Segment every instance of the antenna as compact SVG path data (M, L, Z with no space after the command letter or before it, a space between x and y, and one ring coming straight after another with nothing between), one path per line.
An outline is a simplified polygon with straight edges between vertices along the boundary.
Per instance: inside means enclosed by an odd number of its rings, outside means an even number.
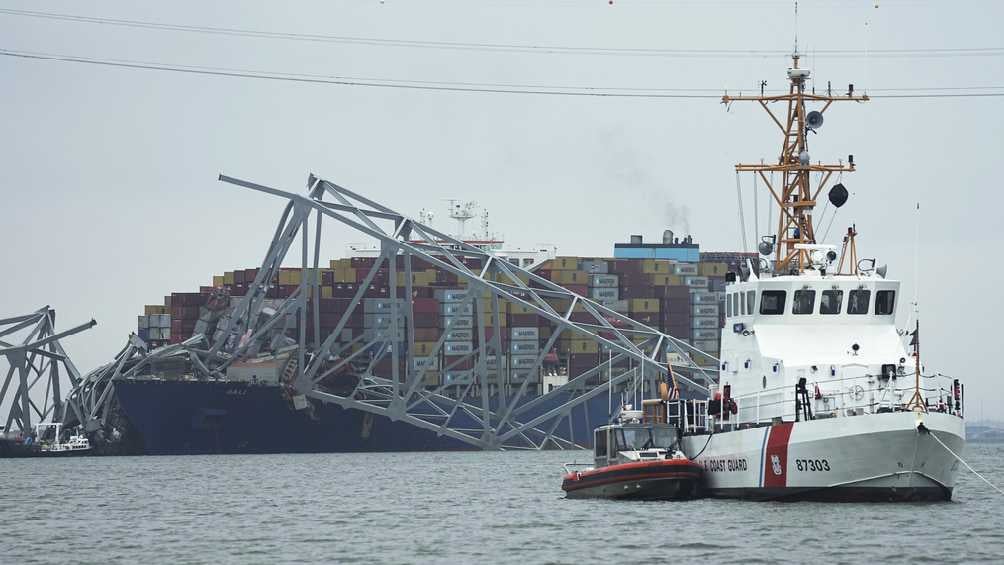
M798 1L796 0L794 2L794 29L794 48L793 55L796 56L798 55Z
M926 410L920 390L920 379L921 369L919 337L919 285L918 270L920 221L919 202L916 205L914 256L914 299L913 303L915 330L913 334L912 344L914 348L915 366L915 389L910 401L906 404L907 408L917 412L926 412Z

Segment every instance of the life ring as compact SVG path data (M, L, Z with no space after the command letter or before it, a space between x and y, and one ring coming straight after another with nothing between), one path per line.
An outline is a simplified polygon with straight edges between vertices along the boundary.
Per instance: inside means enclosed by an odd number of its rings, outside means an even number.
M854 400L859 401L863 399L865 391L861 385L854 385L851 390L852 390L852 396Z

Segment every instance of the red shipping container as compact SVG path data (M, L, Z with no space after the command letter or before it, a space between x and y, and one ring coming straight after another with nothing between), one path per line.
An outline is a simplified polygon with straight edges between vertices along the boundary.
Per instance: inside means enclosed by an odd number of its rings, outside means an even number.
M417 328L436 328L440 327L440 317L438 312L433 314L425 313L416 313L414 316L414 326Z
M388 287L384 286L370 285L366 290L364 294L365 298L385 298L389 297L389 291Z
M588 286L586 285L568 284L563 287L572 292L581 296L588 296Z
M419 342L433 342L438 341L441 336L441 330L438 328L416 327L414 335L415 337L414 341Z
M172 306L200 306L205 304L205 295L198 293L172 293L171 298L171 302Z
M352 268L367 267L371 267L375 262L376 258L372 257L351 257L350 262Z
M439 301L434 298L415 298L413 301L413 311L415 314L424 313L438 313L439 309Z
M351 298L321 298L319 301L319 310L323 313L338 313L346 311L351 302ZM356 307L361 308L361 304Z
M353 298L358 290L358 285L354 283L338 283L333 287L332 296L335 298Z
M530 327L538 325L539 316L532 314L509 314L509 327Z

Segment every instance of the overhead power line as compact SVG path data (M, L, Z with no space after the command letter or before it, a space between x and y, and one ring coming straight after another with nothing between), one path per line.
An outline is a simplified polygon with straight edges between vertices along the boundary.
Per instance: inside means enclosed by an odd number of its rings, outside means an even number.
M227 36L375 46L470 51L617 56L645 56L691 58L756 57L789 56L791 51L776 49L709 49L687 48L612 48L542 44L527 44L417 40L266 31L249 29L180 24L141 20L99 17L60 13L2 8L0 14L71 22ZM856 58L983 57L1004 55L1004 47L977 47L970 48L860 49L812 49L812 56L827 58Z
M0 56L22 59L64 62L139 70L162 71L224 77L294 82L311 84L353 86L454 92L626 98L677 99L721 99L722 89L685 89L565 86L555 85L528 85L496 83L450 82L355 77L284 72L270 72L236 68L170 64L148 61L94 58L81 56L13 50L0 48ZM1004 87L973 87L969 90L1002 89L998 92L926 92L909 89L882 89L886 94L874 95L873 98L951 98L974 97L1004 97Z

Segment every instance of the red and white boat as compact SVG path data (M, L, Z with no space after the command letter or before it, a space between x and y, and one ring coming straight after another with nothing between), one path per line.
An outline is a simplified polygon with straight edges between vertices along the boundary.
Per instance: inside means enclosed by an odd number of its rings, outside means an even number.
M667 424L641 423L633 416L641 414L624 410L621 423L597 428L594 433L594 463L580 470L573 469L578 464L567 464L562 486L567 498L598 498L656 500L683 500L700 496L703 468L686 457L678 448L678 429Z
M817 242L812 216L817 199L828 186L829 208L840 208L849 196L840 176L855 170L853 155L835 165L811 161L807 139L822 126L824 112L837 102L867 102L849 86L845 94L806 92L809 70L800 68L797 53L788 74L789 94L723 97L726 104L744 100L759 102L785 135L779 160L736 166L737 174L752 173L776 205L777 233L760 239L760 268L727 276L718 384L710 400L671 403L669 420L681 426L683 451L704 467L707 492L713 496L765 499L863 500L951 500L965 439L963 387L957 379L925 372L921 363L916 303L904 330L896 326L897 307L902 303L900 285L871 259L858 259L853 226L843 238L843 249ZM819 108L807 111L807 103Z

